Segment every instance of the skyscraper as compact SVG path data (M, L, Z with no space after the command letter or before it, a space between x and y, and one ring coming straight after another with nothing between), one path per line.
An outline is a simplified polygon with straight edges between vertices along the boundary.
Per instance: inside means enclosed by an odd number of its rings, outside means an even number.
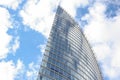
M40 68L38 79L39 80L102 80L102 77L94 55L89 44L81 30L79 26L69 14L59 6L58 7L55 17L52 27L47 43L45 51Z

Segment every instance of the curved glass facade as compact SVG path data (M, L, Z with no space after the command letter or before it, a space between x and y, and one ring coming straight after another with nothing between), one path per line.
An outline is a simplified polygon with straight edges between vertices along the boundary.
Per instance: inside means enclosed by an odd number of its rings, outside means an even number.
M50 34L46 47L42 62L39 73L38 80L102 80L102 79L99 68L96 61L95 57L85 37L80 29L79 25L70 17L71 16L59 6L57 10L52 28Z

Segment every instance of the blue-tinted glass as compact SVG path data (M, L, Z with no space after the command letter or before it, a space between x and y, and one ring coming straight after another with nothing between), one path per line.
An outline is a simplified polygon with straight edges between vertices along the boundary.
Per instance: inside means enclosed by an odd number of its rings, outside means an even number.
M86 39L83 34L79 28L77 23L64 11L61 7L58 7L58 8L53 25L53 26L50 33L50 37L48 38L48 42L45 53L45 57L43 57L43 60L44 64L42 64L43 68L41 68L40 73L44 74L45 75L50 77L45 77L43 75L39 78L41 79L46 80L51 80L48 78L51 77L52 79L61 80L97 80L102 80L102 79L98 66L96 62L96 60L90 47Z

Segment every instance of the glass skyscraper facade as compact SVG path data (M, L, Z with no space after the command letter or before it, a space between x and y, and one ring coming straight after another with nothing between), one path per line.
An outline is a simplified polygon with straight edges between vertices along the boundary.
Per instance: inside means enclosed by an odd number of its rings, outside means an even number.
M102 80L102 77L95 57L87 40L86 39L79 26L69 14L59 6L58 7L55 17L50 34L47 42L46 47L42 61L40 68L38 79L39 80Z

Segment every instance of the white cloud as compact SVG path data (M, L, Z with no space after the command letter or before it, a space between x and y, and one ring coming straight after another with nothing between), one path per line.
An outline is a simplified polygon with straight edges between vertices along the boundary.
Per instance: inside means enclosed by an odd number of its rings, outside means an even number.
M29 68L27 72L26 70L26 75L28 79L29 80L36 80L38 75L39 68L39 64L36 64L32 62L29 64Z
M18 5L23 1L21 0L0 0L0 5L10 8L15 9L13 10L17 9Z
M107 40L107 36L106 38L107 35L105 34L109 34L105 31L107 31L106 22L104 18L105 18L105 17L104 13L106 8L105 5L99 3L95 3L93 7L89 8L89 14L87 14L81 19L83 20L87 20L88 24L89 25L86 25L84 29L86 31L84 31L86 35L86 36L89 40L91 43L99 42L103 42Z
M9 28L11 28L11 22L9 21L10 17L10 15L8 11L4 8L1 8L0 6L0 59L3 58L4 58L8 55L7 54L9 51L8 45L12 38L11 36L7 34L8 27Z
M19 37L15 37L14 43L11 45L10 46L10 52L12 53L16 53L16 51L19 47L20 44Z
M88 40L91 44L93 49L96 54L98 61L102 63L101 68L102 66L103 72L104 75L109 77L110 79L111 80L119 80L120 74L120 57L119 59L120 53L120 44L119 46L120 42L119 43L120 39L120 26L119 28L120 22L120 12L118 9L117 14L118 15L112 18L107 18L105 12L107 8L107 5L106 5L100 1L98 0L98 3L97 1L92 5L94 6L89 7L89 13L85 15L82 19L83 20L87 20L88 24L84 26L84 32Z
M41 33L46 36L48 36L52 25L54 14L53 10L54 10L57 4L56 5L57 1L58 0L51 0L53 1L49 0L40 0L37 4L36 1L38 0L29 0L24 7L23 10L20 11L20 15L21 15L23 19L23 23L26 25L27 25L32 29Z
M19 73L21 72L23 65L21 61L19 60L18 59L17 64L14 64L13 61L9 61L7 62L2 60L0 63L0 76L1 74L0 79L3 80L14 80Z
M46 46L46 44L41 44L43 45L39 45L38 48L40 48L40 50L42 53L43 54L45 50Z
M103 43L95 46L93 46L93 49L97 56L97 59L102 62L105 62L101 60L103 60L111 53L111 49L110 48L107 44Z
M15 40L15 44L13 46L13 51L15 54L16 51L19 47L20 41L19 43L19 38L18 36Z
M23 19L23 23L26 25L27 25L32 29L41 33L45 36L48 37L53 21L55 12L54 11L56 8L59 2L59 0L40 0L38 3L37 0L29 0L25 5L23 9L23 10L20 11L20 15L21 15ZM81 5L82 6L84 6L88 4L88 0L61 0L60 5L65 8L66 12L67 10L69 14L70 13L73 17L75 17L77 8ZM69 1L69 5L68 3Z
M78 7L82 6L83 7L89 4L89 0L61 0L61 1L60 5L73 17L77 16L76 15L76 11Z
M13 28L11 24L12 24L10 20L11 17L7 9L3 8L0 7L0 59L6 58L8 53L11 52L11 48L13 52L13 53L18 49L19 45L19 38L16 37L15 40L14 44L11 46L10 43L13 38L14 37L10 35L6 32L10 29L8 28Z
M38 76L39 68L40 70L40 65L42 60L42 56L38 56L37 61L38 62L31 62L29 65L27 70L26 71L27 80L36 80Z
M118 0L99 0L97 1L102 1L107 3L110 4L120 5L120 1Z

